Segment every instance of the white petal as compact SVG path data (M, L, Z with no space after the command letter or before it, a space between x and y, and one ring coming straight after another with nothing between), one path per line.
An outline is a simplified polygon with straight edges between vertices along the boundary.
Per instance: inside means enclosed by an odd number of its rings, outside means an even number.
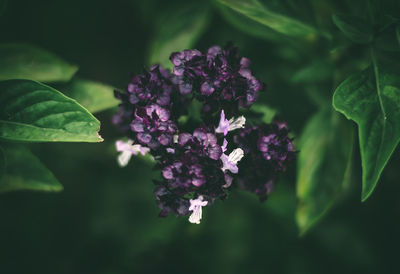
M128 163L132 155L132 153L128 151L125 151L121 153L118 157L118 162L121 167L125 167Z
M129 139L127 139L129 140L125 142L121 140L116 141L116 147L117 151L121 152L127 150L129 150L131 147L133 143L133 140Z
M195 210L193 212L190 216L189 218L189 222L197 224L200 224L200 221L202 217L202 207L200 206L196 206Z
M243 128L245 124L246 120L244 116L241 116L237 118L231 118L229 121L229 131L231 131L239 128Z
M244 155L244 151L240 148L238 148L234 150L229 154L228 159L228 161L234 164L235 164L239 161L241 160Z

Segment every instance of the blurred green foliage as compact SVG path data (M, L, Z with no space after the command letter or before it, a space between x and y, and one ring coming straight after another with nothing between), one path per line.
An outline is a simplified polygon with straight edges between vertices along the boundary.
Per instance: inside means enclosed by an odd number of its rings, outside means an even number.
M31 45L14 43L8 43L0 45L0 80L17 79L28 79L46 82L64 82L71 79L78 69L78 67L68 63L56 56L44 50Z
M24 146L7 144L5 149L3 164L5 161L6 173L0 180L0 192L5 192L17 190L41 190L55 192L63 190L63 187L49 170L45 168L41 162L26 148Z
M400 223L397 218L400 210L398 165L400 161L398 148L399 100L398 70L394 69L400 49L400 9L398 0L316 1L229 0L199 1L172 0L58 1L0 1L0 79L21 78L43 81L82 104L101 122L101 134L105 141L97 144L73 143L20 144L0 143L0 188L11 182L29 183L27 189L55 190L65 189L61 193L18 192L2 194L0 198L0 273L256 273L396 273ZM274 115L289 122L299 151L298 163L290 168L266 203L261 204L255 196L235 190L227 200L205 209L202 225L190 225L185 218L159 218L152 192L152 178L158 176L151 161L137 156L124 170L117 166L114 142L120 136L110 121L117 103L112 97L112 87L125 87L131 76L154 62L168 64L169 52L190 48L205 49L215 44L222 45L231 40L240 48L240 54L252 60L252 72L268 86L253 111L269 122ZM363 181L364 199L372 192L378 180L382 181L368 200L361 205L359 198ZM356 138L356 125L332 109L332 97L335 109L357 122L360 141ZM4 181L10 174L21 179ZM4 52L9 44L18 45ZM13 56L18 49L27 49ZM300 238L299 230L307 233Z

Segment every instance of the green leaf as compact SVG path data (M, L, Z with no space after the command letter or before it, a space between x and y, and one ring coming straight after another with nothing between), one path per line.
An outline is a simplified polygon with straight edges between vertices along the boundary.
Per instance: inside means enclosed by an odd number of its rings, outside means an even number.
M163 15L161 15L158 25L158 29L152 42L151 46L149 62L151 64L159 63L166 68L172 68L172 64L169 59L172 52L181 51L185 49L191 49L205 30L209 20L209 9L203 5L189 5L180 9L176 8L172 10L166 10Z
M0 80L17 79L28 79L46 82L64 82L69 81L79 68L68 63L51 53L34 46L25 44L0 44Z
M215 2L218 9L224 18L226 20L230 23L235 27L241 31L249 34L253 36L261 38L272 41L287 41L288 37L262 24L247 17L242 14L231 9L226 6L219 3Z
M355 121L358 125L361 156L363 173L362 176L362 201L365 201L372 193L386 164L400 140L400 84L399 69L387 64L378 63L375 53L371 51L373 63L370 68L347 78L335 91L333 99L333 105L336 110L342 113L349 119Z
M37 142L99 142L103 140L98 133L100 126L100 122L85 109L74 100L67 97L58 91L50 87L35 81L27 80L9 80L0 82L0 139L16 141Z
M0 180L0 192L4 192L20 190L50 191L62 191L63 187L49 170L41 163L39 159L35 156L26 148L20 145L13 145L7 144L5 151L7 159L7 168L6 173Z
M400 47L400 25L398 26L397 26L396 30L396 34L399 45Z
M201 115L202 111L201 111L203 107L203 103L197 100L198 99L193 99L190 104L188 108L188 119L191 121L197 122L201 122L202 120Z
M371 26L368 21L364 21L363 19L358 17L340 14L334 14L332 17L333 21L337 27L341 30L346 37L354 42L359 43L365 44L371 42L373 38L373 30Z
M297 188L297 195L299 202L296 215L296 219L301 234L303 234L315 224L332 206L344 191L349 181L353 147L353 129L352 125L338 114L329 108L326 108L321 110L309 120L299 141L298 169Z
M295 83L310 83L323 82L332 79L333 71L333 67L331 66L333 65L328 62L321 60L317 60L319 61L315 61L299 70L296 74L293 75L292 80Z
M119 101L114 97L114 92L115 88L98 82L82 79L77 78L66 84L59 87L60 90L66 95L74 99L81 104L92 113L98 112L112 108L118 105Z
M6 160L5 153L2 147L0 145L0 179L2 178L5 173L6 165Z
M256 103L251 106L251 110L254 112L262 114L261 120L265 123L267 123L267 124L271 123L277 112L277 110L275 109L273 109L263 104L257 103Z
M266 1L262 4L256 0L217 0L218 2L251 19L274 30L279 33L292 37L313 38L318 34L318 31L312 26L300 20L298 20L282 12L274 11L279 9L283 11L283 7L280 6L274 10L272 8L272 4Z

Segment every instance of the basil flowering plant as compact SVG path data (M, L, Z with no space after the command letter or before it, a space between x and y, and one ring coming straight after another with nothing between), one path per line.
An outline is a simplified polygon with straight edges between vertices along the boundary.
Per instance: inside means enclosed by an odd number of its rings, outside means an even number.
M156 161L163 179L155 181L154 196L161 211L159 216L166 217L171 213L177 216L189 216L189 222L199 224L202 217L202 208L211 205L218 199L223 200L233 188L237 187L253 192L263 201L273 189L278 177L295 157L295 151L286 122L277 121L267 124L257 119L250 121L243 115L257 100L259 93L263 92L264 86L251 72L249 59L239 56L237 48L230 43L223 49L218 46L210 47L205 53L198 50L187 50L170 54L170 59L173 65L172 73L156 64L142 74L134 76L125 92L115 91L115 97L121 101L117 114L113 118L113 122L126 137L116 142L116 148L120 153L118 160L120 166L126 166L133 155L150 153ZM198 116L192 114L197 106Z

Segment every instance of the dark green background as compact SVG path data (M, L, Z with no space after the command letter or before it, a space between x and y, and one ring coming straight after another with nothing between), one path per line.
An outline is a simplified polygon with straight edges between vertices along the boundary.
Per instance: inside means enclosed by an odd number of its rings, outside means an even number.
M59 194L26 192L9 193L0 195L0 273L78 274L83 273L270 273L396 273L400 270L398 264L400 237L400 178L398 170L400 155L398 148L390 161L374 194L364 203L360 203L361 170L357 164L350 193L324 220L304 237L299 238L294 219L296 202L295 193L295 163L280 182L277 190L266 203L260 204L255 196L237 191L228 199L204 210L204 218L201 225L192 225L184 218L169 217L163 220L157 217L158 212L152 193L152 165L142 159L135 159L124 169L118 168L113 144L119 134L109 121L115 109L96 115L102 123L101 134L106 141L100 144L37 144L31 146L32 150L55 175L66 189ZM115 0L27 1L11 0L0 21L0 42L29 42L52 52L81 67L77 75L123 88L133 74L141 72L143 67L148 65L149 46L158 28L154 23L160 12L179 1L152 1ZM287 119L295 134L299 133L308 117L317 110L315 104L306 97L306 92L302 86L288 82L295 66L299 67L308 57L295 50L292 64L277 54L281 48L275 44L249 36L233 27L214 11L210 18L209 26L198 42L197 48L203 50L213 45L232 41L240 47L240 54L253 60L253 73L267 83L268 89L262 100L279 111L280 118ZM309 50L308 54L318 56L318 51Z

